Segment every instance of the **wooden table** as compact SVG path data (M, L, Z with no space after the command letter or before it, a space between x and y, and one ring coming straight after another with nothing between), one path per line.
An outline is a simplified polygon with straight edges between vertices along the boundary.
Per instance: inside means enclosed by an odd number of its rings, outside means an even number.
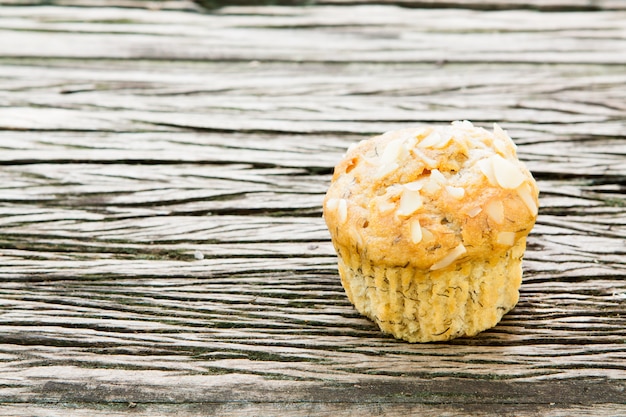
M229 7L207 12L187 1L147 2L132 0L54 0L38 6L34 0L5 0L0 9L0 415L58 416L259 415L407 415L624 416L626 408L626 2L577 0L405 1L384 4L330 0L311 6ZM520 303L497 327L469 340L413 345L387 337L351 307L339 282L333 249L321 215L321 202L335 164L350 143L391 129L467 118L484 127L496 121L509 131L542 188L539 220L529 239Z

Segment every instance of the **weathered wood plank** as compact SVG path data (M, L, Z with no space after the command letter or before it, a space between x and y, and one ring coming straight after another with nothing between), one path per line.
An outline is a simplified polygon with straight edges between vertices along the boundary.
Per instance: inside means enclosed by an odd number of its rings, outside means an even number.
M619 0L595 0L591 2L587 0L446 0L319 0L312 1L300 0L280 0L276 1L258 0L236 0L232 1L210 0L199 0L195 2L210 8L249 4L254 5L274 5L278 4L289 5L339 5L346 6L350 5L377 4L396 5L413 8L456 8L486 10L528 9L548 11L588 11L611 10L622 10L626 8L623 2ZM179 10L196 11L200 10L191 1L185 0L52 0L45 3L63 6L96 7L117 7L156 10ZM41 0L1 0L0 4L7 5L41 5Z
M317 0L315 4L336 4L343 5L366 4L370 3L379 4L391 4L415 8L454 8L488 10L529 9L547 11L579 11L620 10L626 7L623 2L616 0L602 0L598 1L578 0L462 0L375 0L371 1L351 0ZM208 2L208 0L202 0L198 3Z
M408 415L418 415L426 417L453 416L464 416L469 414L481 417L514 413L519 417L545 415L560 417L570 417L594 415L613 416L623 413L624 407L612 404L595 404L591 406L571 405L573 406L552 405L546 410L534 405L519 405L511 404L482 406L478 404L465 404L460 406L428 405L400 403L335 404L327 403L294 402L281 404L271 403L239 403L235 402L225 403L214 403L208 402L197 404L178 405L166 404L152 405L138 404L131 401L127 403L114 403L108 410L103 411L89 404L71 404L72 415L78 417L89 417L98 416L115 417L126 416L132 411L132 415L149 417L171 415L182 416L217 415L227 417L247 415L287 415L295 417L317 415L330 415L340 417L350 417L356 415L383 415L393 417L400 417ZM12 416L26 414L44 415L54 417L62 417L64 412L59 410L53 405L27 406L13 405L0 407L0 415Z
M439 8L409 10L391 6L227 8L203 15L184 2L153 3L119 0L102 9L92 0L66 0L77 7L2 7L0 26L0 415L31 414L121 415L130 410L139 415L345 414L424 415L618 415L626 413L626 167L625 17L621 3L564 1L408 2L404 6L434 5ZM350 143L392 128L469 118L484 126L500 122L518 142L519 153L538 178L542 192L539 222L529 238L520 303L497 327L474 338L443 344L410 345L384 336L349 305L336 275L335 258L321 215L321 201L335 163ZM483 7L585 10L578 13L541 13L529 10L477 11Z
M130 9L134 8L139 9L145 9L153 11L163 10L192 11L197 12L202 9L189 0L50 0L43 3L49 5L77 7L95 7L93 8L112 7ZM25 6L38 6L42 5L42 0L0 0L0 5ZM608 5L612 7L609 2Z
M502 406L491 406L488 410L478 405L451 406L432 405L376 403L358 404L341 404L298 402L281 404L271 403L207 403L183 405L160 404L156 405L147 405L130 402L112 404L110 409L103 411L88 404L71 404L72 415L76 417L120 417L127 416L131 411L134 416L148 417L174 415L182 417L206 415L217 415L227 417L247 415L288 415L296 417L316 415L330 415L340 417L350 417L356 415L383 415L393 417L400 417L408 415L417 415L428 417L472 415L482 417L497 414L505 415L512 412L521 417L539 415L539 406L517 406L509 404ZM618 415L623 412L623 407L610 404L596 404L592 406L562 406L554 404L550 406L550 416L561 417L570 417L594 415ZM10 416L28 414L43 415L54 417L62 417L66 411L59 411L55 405L26 406L19 405L0 406L0 416Z
M211 179L211 170L216 183L214 193L219 191L219 170L228 165L247 164L239 170L242 176L254 177L256 169L266 167L291 169L294 175L306 173L328 173L352 140L340 140L336 137L292 135L302 141L294 143L285 134L263 135L259 145L250 145L250 136L240 141L241 136L237 135L139 134L135 135L107 133L93 136L93 145L78 146L78 138L90 135L80 134L68 139L66 135L46 134L52 141L44 139L39 135L13 133L0 136L9 136L14 140L19 140L21 149L0 153L0 165L19 165L23 167L8 167L3 170L10 174L22 172L23 177L42 175L35 171L47 169L46 175L55 176L72 175L92 168L81 168L80 164L93 163L110 172L113 178L121 164L141 164L156 165L193 164L201 172L189 174L190 178L182 178L183 183L171 185L190 187ZM525 144L519 148L519 154L538 179L554 176L577 177L581 182L576 186L603 185L608 179L619 187L625 174L623 138L616 133L616 137L569 141L559 140ZM159 175L152 179L146 179L143 186L161 181L165 175ZM299 189L312 186L309 180L303 177ZM135 168L130 167L128 172L159 169L149 167ZM108 144L102 140L107 136L116 137L115 141ZM176 175L179 168L171 167L171 175ZM36 181L22 177L13 181ZM45 163L45 168L37 168L36 163ZM98 174L91 174L92 180L97 180ZM100 164L115 165L109 169ZM102 175L98 182L107 180ZM29 136L35 140L29 145ZM201 169L205 164L207 175ZM314 188L312 192L319 192L319 188ZM252 151L248 146L256 146Z
M620 41L625 19L622 11L541 14L523 10L495 12L431 9L402 10L376 6L357 6L348 8L328 7L263 10L262 14L226 12L206 15L174 11L147 13L141 10L76 8L33 8L27 17L20 8L3 8L0 55L11 57L42 57L41 44L46 43L45 55L49 57L81 59L157 59L206 60L313 62L499 62L625 64L626 46ZM284 29L298 35L285 38Z

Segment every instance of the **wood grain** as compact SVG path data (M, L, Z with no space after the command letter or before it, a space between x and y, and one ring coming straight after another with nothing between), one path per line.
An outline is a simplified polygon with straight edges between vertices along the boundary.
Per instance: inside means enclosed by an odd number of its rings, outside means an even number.
M123 2L67 1L38 6L19 0L4 3L0 13L0 395L0 415L174 415L502 415L533 416L620 415L626 413L626 47L626 15L621 2L412 1L402 6L326 2L310 7L227 7L207 13L187 2ZM487 128L496 121L509 131L540 186L540 217L529 239L520 303L497 327L478 336L437 344L412 345L386 337L350 306L337 276L336 260L321 214L321 202L334 166L349 144L389 129L465 118Z

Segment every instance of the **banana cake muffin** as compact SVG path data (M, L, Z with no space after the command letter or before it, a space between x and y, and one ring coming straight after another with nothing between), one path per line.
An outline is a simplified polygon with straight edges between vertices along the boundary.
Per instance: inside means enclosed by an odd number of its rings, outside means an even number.
M494 326L518 302L522 273L521 267L527 236L534 225L538 210L538 187L530 172L517 158L515 145L508 135L496 124L491 132L466 121L457 121L448 126L425 126L394 131L352 145L337 166L324 201L324 217L337 253L340 278L348 297L359 312L377 323L381 330L410 342L442 341L462 336L471 336Z

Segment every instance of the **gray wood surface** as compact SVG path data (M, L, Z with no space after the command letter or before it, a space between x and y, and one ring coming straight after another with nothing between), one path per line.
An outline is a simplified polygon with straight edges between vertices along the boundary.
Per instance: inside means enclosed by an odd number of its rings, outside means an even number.
M626 7L622 1L414 1L411 8L365 2L329 1L309 7L229 7L207 12L185 1L164 2L69 0L40 5L30 1L12 0L0 7L0 415L74 416L243 415L407 415L626 416ZM413 345L386 337L351 307L340 285L333 251L321 214L321 202L334 166L350 143L390 129L466 118L484 127L496 121L509 131L541 188L539 220L528 241L520 303L497 327L478 336L445 343Z

